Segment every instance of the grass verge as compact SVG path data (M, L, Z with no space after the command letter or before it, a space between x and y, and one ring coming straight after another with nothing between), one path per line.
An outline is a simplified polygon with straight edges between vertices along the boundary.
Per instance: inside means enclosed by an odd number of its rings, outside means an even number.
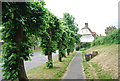
M41 65L27 72L28 78L31 79L59 79L63 77L63 75L65 72L67 68L67 67L72 59L76 54L76 52L74 52L74 53L70 55L65 58L64 57L62 62L59 62L57 57L53 59L53 62L54 66L53 64L54 67L50 69L49 70L46 66L46 64Z
M42 51L42 49L35 49L37 50L33 50L33 52L40 51Z
M82 56L83 60L82 63L83 61L84 70L86 77L86 79L112 79L110 75L112 73L109 71L103 71L99 65L94 63L91 61L86 61L84 55L85 57L86 52L82 52Z

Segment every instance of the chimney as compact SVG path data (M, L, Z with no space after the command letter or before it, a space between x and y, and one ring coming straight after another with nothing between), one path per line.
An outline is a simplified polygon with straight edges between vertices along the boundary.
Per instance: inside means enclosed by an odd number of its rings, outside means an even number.
M88 23L85 23L85 27L88 27Z

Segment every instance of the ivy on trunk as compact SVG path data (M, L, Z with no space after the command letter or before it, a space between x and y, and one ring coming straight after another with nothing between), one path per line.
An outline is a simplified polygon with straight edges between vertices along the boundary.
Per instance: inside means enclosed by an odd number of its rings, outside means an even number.
M3 63L4 61L3 68L4 74L2 74L6 77L3 79L8 80L14 80L18 79L20 81L28 81L28 79L25 70L24 65L24 61L29 60L32 55L31 46L33 46L33 44L31 40L30 39L31 36L34 35L37 37L42 32L39 32L44 30L44 28L43 24L45 24L44 19L44 15L46 14L46 10L42 4L41 2L7 2L3 2L2 5L3 10L2 13L2 20L4 27L2 30L2 39L4 42L2 50L3 50L2 54L3 58Z

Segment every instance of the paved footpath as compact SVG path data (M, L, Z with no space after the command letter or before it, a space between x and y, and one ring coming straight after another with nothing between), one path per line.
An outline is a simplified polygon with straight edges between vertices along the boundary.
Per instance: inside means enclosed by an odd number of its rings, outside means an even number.
M85 75L83 69L82 60L82 56L80 51L77 51L77 53L75 57L74 57L69 65L65 74L62 79L85 79Z

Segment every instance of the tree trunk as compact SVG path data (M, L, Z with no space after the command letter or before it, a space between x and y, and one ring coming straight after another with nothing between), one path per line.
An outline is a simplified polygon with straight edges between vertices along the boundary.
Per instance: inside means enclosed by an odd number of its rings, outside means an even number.
M16 45L18 49L17 52L17 54L21 54L23 52L21 51L25 49L21 48L21 41L22 43L24 39L23 28L24 27L19 27L17 33L16 37L17 35L16 40L17 45ZM18 64L19 71L18 72L18 77L19 81L28 81L28 79L25 71L24 64L24 60L20 60Z
M70 55L70 49L67 49L67 55Z
M19 68L18 77L19 81L29 81L26 75L25 69L24 66L24 62L25 61L21 60L18 66Z
M62 62L62 56L59 48L59 61Z
M52 39L52 32L50 28L49 31L50 37L49 41L48 52L48 61L51 61L51 65L48 67L51 68L53 67L52 58L52 53L50 49L52 46L51 47Z
M48 56L48 60L52 61L52 53L49 53Z
M48 54L48 61L51 61L52 62L52 53L50 51ZM50 64L52 65L48 67L51 68L53 67L53 63Z
M34 49L35 51L35 47L34 45Z
M59 46L58 45L59 51L59 57L58 58L60 59L58 59L61 63L62 61L62 56L61 52L62 50L61 51L62 47L61 41L62 42L61 40L58 44Z
M66 53L65 51L64 57L66 58Z
M73 48L71 52L74 52L74 50Z

